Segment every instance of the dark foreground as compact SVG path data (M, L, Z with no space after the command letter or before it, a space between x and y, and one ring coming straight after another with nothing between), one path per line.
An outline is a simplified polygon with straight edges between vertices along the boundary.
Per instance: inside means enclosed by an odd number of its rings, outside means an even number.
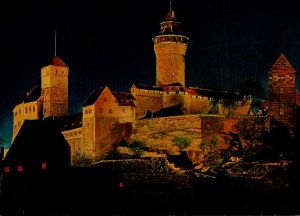
M292 179L289 185L285 186L241 179L220 178L212 179L195 178L191 187L183 188L179 188L175 185L159 184L147 184L130 182L126 182L124 175L111 171L96 169L71 168L62 172L53 174L48 172L27 175L15 174L3 176L0 209L0 215L49 215L53 216L60 215L203 215L212 214L216 215L233 214L238 215L242 214L271 215L277 214L294 215L300 213L297 201L298 188L296 182Z

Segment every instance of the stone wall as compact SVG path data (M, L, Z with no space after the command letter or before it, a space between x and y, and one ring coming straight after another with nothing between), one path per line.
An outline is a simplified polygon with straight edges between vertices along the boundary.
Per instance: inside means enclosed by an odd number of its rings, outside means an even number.
M160 150L167 150L169 154L178 154L180 149L173 145L172 139L176 136L183 137L187 137L191 139L191 145L186 149L189 151L198 151L200 143L209 140L214 136L219 136L219 132L222 132L224 129L224 116L214 115L186 115L182 116L178 116L159 118L153 118L147 119L137 120L135 125L133 129L133 133L130 140L141 140L151 149L159 151ZM197 162L198 158L197 158L192 159Z
M140 118L140 117L144 116L146 111L150 111L154 112L158 110L163 108L163 101L162 96L163 98L163 92L158 91L154 90L150 90L138 89L135 88L131 90L131 92L134 96L136 99L135 103L136 105L136 118Z

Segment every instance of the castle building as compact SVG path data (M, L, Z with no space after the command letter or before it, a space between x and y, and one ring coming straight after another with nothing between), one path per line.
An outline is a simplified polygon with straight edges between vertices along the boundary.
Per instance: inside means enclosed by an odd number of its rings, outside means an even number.
M110 90L108 86L100 87L94 90L82 108L82 112L72 115L68 115L68 87L69 67L59 58L55 56L49 65L41 68L41 84L34 87L26 96L23 101L13 108L14 122L13 141L25 120L42 119L56 121L58 127L70 146L71 157L78 153L89 155L96 159L100 159L122 140L128 142L135 139L140 140L152 148L173 150L172 139L176 136L189 136L193 141L189 149L192 153L188 155L198 161L197 151L199 144L208 141L214 136L219 136L220 132L229 131L235 120L230 119L226 116L239 116L248 115L251 108L251 101L247 100L241 95L234 92L220 91L185 86L185 55L187 51L189 38L183 33L180 27L180 22L176 20L174 11L170 8L166 20L160 23L161 29L158 35L152 38L156 57L156 85L150 86L132 84L130 92L117 92ZM296 98L295 81L295 71L282 53L269 72L269 115L293 128L295 123Z
M296 110L297 106L296 99L297 92L296 91L296 72L295 70L285 56L281 53L268 73L268 98L269 102L268 109L268 114L270 118L279 122L285 125L293 135L295 129L296 119Z
M166 18L166 20L161 23L160 22L161 28L160 34L154 37L153 37L155 56L156 54L156 86L163 86L175 83L179 83L185 87L185 56L188 44L189 38L182 33L180 26L180 22L175 19L175 12L171 8Z
M34 86L27 94L23 101L19 104L14 107L13 111L14 115L13 126L14 124L12 141L13 141L25 120L33 120L50 117L60 117L68 115L68 83L69 69L67 65L58 57L54 56L50 64L46 66L41 69L41 86L39 85Z

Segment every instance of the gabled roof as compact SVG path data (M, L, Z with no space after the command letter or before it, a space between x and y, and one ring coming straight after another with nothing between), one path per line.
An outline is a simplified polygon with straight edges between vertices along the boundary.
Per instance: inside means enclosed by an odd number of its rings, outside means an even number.
M132 102L136 100L132 94L131 93L117 92L112 92L112 93L117 100L119 105L122 106L135 106L134 102Z
M106 87L99 87L99 88L94 90L90 95L86 102L83 106L83 107L91 105L95 103L105 88Z
M28 92L27 93L27 94L24 99L25 104L26 103L36 101L40 98L41 94L41 87L40 85L36 85Z
M42 120L25 120L19 132L13 142L3 162L5 164L10 165L8 166L24 165L24 169L29 169L38 170L41 162L45 162L50 163L52 167L61 168L65 166L69 165L70 159L70 148L68 143L63 136L58 128L51 122L46 122Z
M49 64L55 66L68 67L59 57L55 56L52 58L51 64Z
M275 62L270 71L270 72L274 72L275 70L275 72L284 73L287 71L291 71L295 72L295 70L287 59L283 54L284 53L281 53L277 60Z

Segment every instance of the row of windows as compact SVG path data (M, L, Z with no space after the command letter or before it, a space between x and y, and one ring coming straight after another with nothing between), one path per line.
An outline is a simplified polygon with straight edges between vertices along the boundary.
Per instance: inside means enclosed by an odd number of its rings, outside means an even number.
M91 114L92 112L92 110L90 109L86 110L85 109L85 114ZM98 113L103 113L103 109L101 108L100 107L98 111L100 112ZM114 110L110 109L109 108L108 113L113 113L113 111ZM123 112L125 112L125 109L123 109Z
M76 131L65 133L65 136L68 136L66 137L71 136L76 136L78 133L79 135L83 133L82 132L81 130L77 131Z
M19 127L20 129L21 124L20 120L18 123L14 125L14 129L17 130Z
M8 166L4 166L4 170L2 170L6 173L10 173L11 172L15 170L13 169L12 168ZM17 172L23 172L24 170L24 166L22 165L17 165ZM47 168L47 164L46 162L42 162L41 164L41 168L42 170L46 170Z
M293 81L293 76L291 75L274 75L269 77L269 81L280 81L278 82L282 81L286 81L285 80L290 82Z
M36 110L35 106L26 106L25 109L25 113L29 113L28 112L30 113L33 112L37 111ZM18 111L15 111L15 116L19 115L18 114L18 113L21 114L22 112L20 108Z
M60 71L62 72L55 70L55 74L62 75L64 75L64 71ZM49 75L50 73L50 71L46 71L46 75Z

